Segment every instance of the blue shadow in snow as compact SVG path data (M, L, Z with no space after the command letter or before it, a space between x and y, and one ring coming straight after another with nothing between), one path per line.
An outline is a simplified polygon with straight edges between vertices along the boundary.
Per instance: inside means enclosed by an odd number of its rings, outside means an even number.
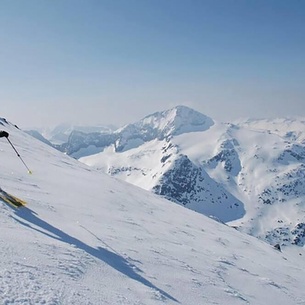
M146 286L159 292L163 298L172 300L179 303L179 301L161 289L157 287L149 281L135 271L141 272L141 270L131 263L118 253L114 252L102 247L94 248L75 238L71 236L59 229L55 227L38 217L36 213L25 207L20 209L16 209L15 213L19 218L12 216L16 221L25 226L32 229L37 231L47 236L63 242L69 244L71 244L84 251L96 258L104 262L121 273L136 281L140 282ZM32 226L31 224L35 225L36 227Z

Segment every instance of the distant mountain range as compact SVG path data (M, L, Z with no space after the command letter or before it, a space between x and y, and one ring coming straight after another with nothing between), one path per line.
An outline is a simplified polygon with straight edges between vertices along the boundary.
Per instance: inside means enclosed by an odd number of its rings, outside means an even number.
M152 114L135 123L127 125L117 130L101 130L97 132L86 132L72 129L66 142L56 146L60 150L73 157L104 172L162 196L176 203L224 222L242 231L270 242L284 245L293 244L301 246L305 245L305 118L287 118L271 120L242 120L230 123L216 122L212 119L194 110L184 106L178 106L172 109Z

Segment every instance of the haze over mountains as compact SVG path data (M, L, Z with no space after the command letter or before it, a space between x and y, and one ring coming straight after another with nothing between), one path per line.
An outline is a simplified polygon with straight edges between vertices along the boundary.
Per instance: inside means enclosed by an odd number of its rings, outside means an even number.
M151 193L89 167L26 134L5 120L0 118L1 130L7 131L11 140L34 174L29 175L10 145L2 138L0 142L1 163L0 186L8 192L25 200L27 204L26 208L14 209L1 201L0 215L2 226L0 233L1 250L0 255L0 303L5 304L51 304L56 305L85 304L115 304L122 305L179 304L189 305L208 304L305 304L304 282L304 247L285 247L281 253L268 244L198 213L185 208ZM163 140L156 139L140 145L157 142L170 145L167 135ZM217 126L200 121L206 132ZM155 154L152 146L150 158ZM159 156L163 156L163 152L159 150ZM185 134L179 134L176 140ZM126 154L131 149L120 153ZM200 131L194 133L199 136Z
M99 170L162 196L185 207L227 223L245 232L274 244L288 245L292 244L304 246L305 240L305 118L290 118L258 120L251 119L228 123L215 122L213 119L185 106L178 106L172 109L152 114L135 123L127 125L115 131L107 130L100 132L87 133L77 130L72 131L67 142L57 147L68 154Z

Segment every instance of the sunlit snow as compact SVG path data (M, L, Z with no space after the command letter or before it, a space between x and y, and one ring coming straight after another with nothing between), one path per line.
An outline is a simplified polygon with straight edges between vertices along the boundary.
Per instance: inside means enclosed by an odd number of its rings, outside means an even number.
M34 174L29 175L22 163L4 138L0 138L0 152L1 162L0 187L26 201L28 207L16 210L1 201L0 260L0 304L131 304L135 305L166 304L196 305L201 304L305 304L304 277L304 248L287 248L282 253L265 243L206 217L161 198L151 193L99 172L53 149L1 120L0 129L10 132L10 139Z

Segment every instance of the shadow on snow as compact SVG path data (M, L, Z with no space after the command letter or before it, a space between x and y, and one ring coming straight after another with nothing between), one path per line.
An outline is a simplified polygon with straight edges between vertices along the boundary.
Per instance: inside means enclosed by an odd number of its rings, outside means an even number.
M150 288L154 289L160 293L163 298L167 298L179 303L176 299L161 289L157 287L149 281L142 276L138 274L135 270L141 272L141 270L131 263L126 259L118 253L113 250L111 251L107 249L102 247L94 248L75 238L71 236L59 229L55 227L38 217L35 212L27 208L23 208L15 210L15 214L19 217L17 218L13 216L16 221L25 226L57 240L64 242L64 243L71 244L84 251L107 264L118 271L132 279L141 283ZM38 227L38 229L31 225L32 224Z

